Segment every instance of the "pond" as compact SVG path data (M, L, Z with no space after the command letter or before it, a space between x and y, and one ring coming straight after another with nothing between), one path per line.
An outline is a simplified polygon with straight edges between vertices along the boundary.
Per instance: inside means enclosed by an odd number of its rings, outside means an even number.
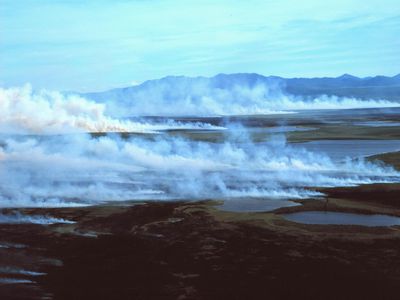
M302 143L292 144L296 147L300 146L304 148L309 151L321 153L322 152L326 154L335 161L341 160L347 157L354 158L359 158L364 157L390 152L395 152L400 150L400 140L322 140L320 141L314 141Z
M299 223L308 224L331 225L358 225L371 227L400 225L400 218L392 216L378 214L372 215L368 215L349 213L336 212L316 211L309 211L305 212L299 212L288 214L284 214L283 217L288 220Z

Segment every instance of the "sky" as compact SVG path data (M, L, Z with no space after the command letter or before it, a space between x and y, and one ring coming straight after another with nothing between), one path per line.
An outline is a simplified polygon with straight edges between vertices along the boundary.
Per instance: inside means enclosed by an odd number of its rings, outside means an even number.
M0 0L0 87L18 86L29 83L35 88L75 91L96 91L137 84L146 80L172 75L201 76L212 76L219 73L251 72L288 77L307 77L338 76L345 73L361 76L385 75L392 76L400 73L400 0L283 0L279 1L257 0L236 1L232 0L197 1L167 0Z

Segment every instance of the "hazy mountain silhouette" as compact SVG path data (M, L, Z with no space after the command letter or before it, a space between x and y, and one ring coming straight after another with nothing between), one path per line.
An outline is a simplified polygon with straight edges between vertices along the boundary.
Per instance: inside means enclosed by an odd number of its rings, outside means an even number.
M151 97L152 91L158 91L162 90L164 98L173 100L176 97L184 97L187 95L200 94L202 88L207 87L219 89L223 90L238 87L253 88L259 85L269 86L272 89L279 90L285 94L290 94L307 97L315 97L321 95L333 95L345 97L352 97L364 99L385 99L393 101L400 101L400 74L392 77L380 76L360 78L349 74L344 74L338 77L333 78L329 77L315 78L286 78L275 76L265 76L254 73L238 73L236 74L221 74L211 77L201 77L169 76L159 79L146 81L139 85L122 88L118 88L102 92L90 93L84 93L83 96L100 102L114 100L125 100L123 101L135 100L137 95L147 93Z

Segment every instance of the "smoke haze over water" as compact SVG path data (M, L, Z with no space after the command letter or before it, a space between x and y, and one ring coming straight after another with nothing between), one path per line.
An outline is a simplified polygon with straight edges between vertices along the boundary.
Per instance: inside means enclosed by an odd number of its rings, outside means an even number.
M127 121L108 114L107 106L76 96L65 96L56 92L45 92L35 93L28 87L0 90L0 128L4 134L0 136L0 207L40 206L74 206L95 204L100 202L147 199L197 199L247 197L288 198L303 198L321 195L307 187L346 186L366 183L399 181L400 174L391 168L377 165L360 160L347 160L335 162L324 154L307 151L301 147L288 144L282 135L273 136L267 143L253 143L247 135L245 128L237 131L232 127L225 131L225 140L219 143L193 141L189 138L176 138L165 132L148 136L135 135L125 139L115 134L95 138L85 132L129 131L149 133L167 129L207 129L222 130L222 128L203 123L179 123L172 121L161 123ZM251 108L247 111L247 102L239 99L244 95L239 93L232 111L226 105L214 109L211 100L191 107L198 110L209 108L216 112L251 111L258 105L263 105L260 99L250 104ZM181 104L178 99L176 104L164 108L165 103L158 103L159 111L172 112ZM293 102L277 101L272 109L295 109L289 105ZM323 103L346 103L353 100L326 98ZM149 98L149 109L155 107L154 98ZM59 135L38 135L38 133L56 133ZM131 109L140 106L136 103Z

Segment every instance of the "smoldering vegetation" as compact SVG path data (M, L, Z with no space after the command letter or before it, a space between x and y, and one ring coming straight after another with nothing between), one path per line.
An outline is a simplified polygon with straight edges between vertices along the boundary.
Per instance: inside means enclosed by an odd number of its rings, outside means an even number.
M266 143L237 142L240 137L228 137L225 142L219 144L193 141L161 135L150 139L139 137L124 139L115 136L94 138L88 135L70 135L45 138L24 137L3 139L0 153L1 165L0 176L1 180L0 197L2 206L70 206L91 204L111 200L158 199L195 199L237 197L301 198L320 195L307 187L336 186L345 186L377 182L393 182L399 180L400 174L391 167L373 164L365 161L348 159L340 162L334 162L327 156L287 144L283 136L278 136Z
M23 87L4 89L0 87L0 132L10 134L61 134L83 132L124 132L153 133L159 131L171 129L224 129L205 123L188 123L176 122L169 120L162 122L154 122L150 123L143 121L135 121L124 119L116 119L106 113L104 104L97 103L83 98L77 95L63 95L62 93L44 90L34 93L30 84Z
M0 128L3 133L0 137L0 205L4 207L25 207L74 206L89 205L108 201L230 198L247 197L261 197L275 199L295 199L322 196L313 188L322 187L349 186L370 183L398 182L400 174L391 167L348 158L335 162L323 153L308 151L303 148L287 143L284 134L273 134L262 143L254 143L247 133L247 129L239 124L212 125L206 122L180 122L168 119L160 121L118 119L115 110L108 111L109 106L72 95L65 96L60 93L44 91L36 93L27 87L0 90ZM265 88L257 86L249 90L234 88L229 92L212 90L207 92L200 88L197 92L202 98L178 98L172 102L156 91L147 95L147 99L136 103L114 102L131 115L144 115L151 111L160 115L187 114L238 114L271 113L300 108L347 108L359 105L374 106L387 106L395 104L385 101L371 102L353 99L336 99L329 97L312 101L284 98L265 99ZM224 139L219 142L195 141L189 137L175 137L168 134L167 129L196 130L222 130ZM138 133L124 138L117 134L94 136L87 132L110 132L114 131Z
M70 224L75 223L61 218L57 218L49 216L35 215L24 215L17 211L14 212L2 213L0 213L0 224L37 224L41 225L62 224L60 223L66 224ZM1 267L0 269L0 274L1 272Z

